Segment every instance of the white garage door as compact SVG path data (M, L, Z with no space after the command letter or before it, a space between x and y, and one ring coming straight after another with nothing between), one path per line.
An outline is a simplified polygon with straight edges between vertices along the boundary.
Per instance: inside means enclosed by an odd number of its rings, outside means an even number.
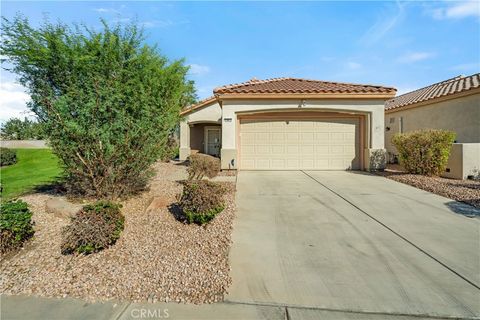
M240 168L246 170L297 170L301 169L322 170L336 170L359 169L359 119L339 119L311 120L293 120L289 121L281 120L242 120L240 126Z

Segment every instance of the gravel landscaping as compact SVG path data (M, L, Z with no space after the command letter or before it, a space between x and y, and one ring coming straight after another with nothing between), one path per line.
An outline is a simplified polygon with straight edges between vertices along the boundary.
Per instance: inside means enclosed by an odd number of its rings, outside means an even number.
M379 174L393 180L410 185L423 190L430 192L458 201L466 203L480 209L480 181L476 180L458 180L439 177L430 177L405 173L399 165L389 165L387 169L383 172L379 172Z
M64 255L60 254L61 230L69 221L46 212L45 203L52 195L36 193L22 198L31 205L36 232L34 238L18 253L12 256L5 256L1 264L1 293L10 294L30 294L51 297L75 297L93 301L115 299L138 302L145 301L167 301L197 303L210 303L222 300L231 282L229 274L228 253L231 242L231 232L234 215L234 183L224 183L228 191L226 197L226 208L206 227L185 224L177 220L167 207L175 202L182 189L181 185L176 181L186 178L185 166L168 163L159 163L155 166L157 174L151 185L150 190L123 203L122 212L125 216L125 228L120 238L113 247L91 255ZM154 198L154 204L146 210Z

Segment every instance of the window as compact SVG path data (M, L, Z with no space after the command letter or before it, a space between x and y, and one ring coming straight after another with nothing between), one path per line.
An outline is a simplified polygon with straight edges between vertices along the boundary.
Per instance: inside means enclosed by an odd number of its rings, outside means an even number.
M395 119L396 118L392 117L389 119L389 123L391 124L395 123Z

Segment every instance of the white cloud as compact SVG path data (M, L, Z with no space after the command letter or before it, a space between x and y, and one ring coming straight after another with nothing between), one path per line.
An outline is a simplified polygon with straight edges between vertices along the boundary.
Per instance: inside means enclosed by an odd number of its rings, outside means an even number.
M98 13L105 13L114 14L118 14L120 13L119 10L118 10L111 8L96 8L92 10L96 11Z
M346 67L353 70L359 69L363 66L361 64L356 62L350 61L346 63Z
M198 75L196 76L204 75L210 72L210 68L208 66L196 64L190 64L190 70L189 70L191 75Z
M133 20L129 17L118 17L111 20L111 22L115 24L116 24L120 23L118 24L128 23L132 21Z
M187 24L190 22L187 20L174 21L170 20L150 20L140 23L146 28L153 28L157 27L161 28L165 28L177 25Z
M473 16L474 17L480 17L480 1L462 1L460 2L456 2L453 4L449 4L448 6L431 10L431 15L436 19L457 19L469 17Z
M17 83L11 82L2 82L0 85L0 120L4 121L9 119L13 117L22 118L31 114L26 105L26 104L30 99L29 95L25 92L25 88Z
M398 24L401 22L405 15L405 4L398 1L396 1L396 5L394 13L388 12L382 12L380 17L363 35L360 39L360 43L368 45L374 44L380 40L388 33Z
M412 63L424 60L429 59L435 56L435 54L431 52L410 52L398 58L397 61L401 63Z

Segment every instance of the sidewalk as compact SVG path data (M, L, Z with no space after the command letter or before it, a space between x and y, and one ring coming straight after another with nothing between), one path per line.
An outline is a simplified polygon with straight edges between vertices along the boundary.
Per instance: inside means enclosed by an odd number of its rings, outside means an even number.
M251 319L280 320L312 320L316 319L329 320L351 319L360 320L381 320L385 319L394 320L445 319L457 319L414 315L359 312L348 310L334 310L326 308L291 306L280 306L234 303L221 303L200 305L169 303L142 303L142 304L123 302L90 303L77 299L70 298L60 299L25 296L12 296L0 295L1 320L124 320L147 319L202 320L247 320Z
M24 296L9 296L1 295L1 320L8 320L102 320L159 319L202 319L223 319L258 319L285 320L285 308L277 307L221 303L200 305L169 303L146 303L140 304L124 302L88 303L78 299L69 298L59 299Z

